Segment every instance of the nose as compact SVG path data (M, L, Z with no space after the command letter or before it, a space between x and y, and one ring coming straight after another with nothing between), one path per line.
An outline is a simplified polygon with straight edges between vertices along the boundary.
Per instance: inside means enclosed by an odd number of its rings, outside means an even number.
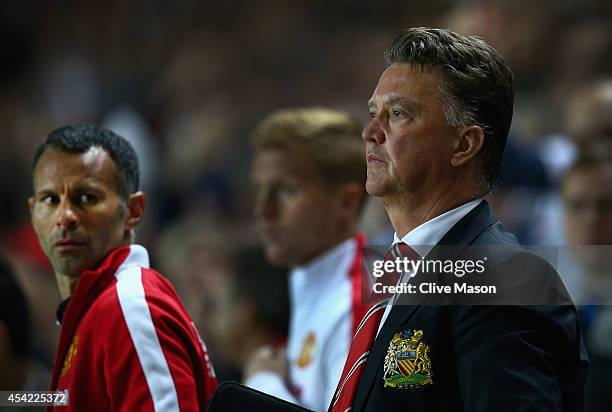
M362 132L362 137L366 143L367 142L381 144L385 141L385 135L380 123L380 119L376 116L371 118L366 125Z
M257 195L254 208L254 214L256 218L261 219L268 219L272 217L276 214L276 207L274 197L272 192L266 190L264 191L260 191Z
M79 223L79 219L78 215L74 209L74 206L68 199L64 198L60 203L57 210L57 219L56 223L57 227L63 230L73 230L77 227Z

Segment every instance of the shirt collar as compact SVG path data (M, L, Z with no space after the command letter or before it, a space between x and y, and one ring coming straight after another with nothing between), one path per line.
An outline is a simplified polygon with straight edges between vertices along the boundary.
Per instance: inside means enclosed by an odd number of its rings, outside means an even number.
M425 257L437 243L438 244L447 232L482 201L482 198L478 198L446 212L423 223L412 230L401 239L394 233L393 246L401 241L412 247L420 256Z
M61 323L63 320L64 314L69 303L70 299L70 297L68 297L59 304L57 309L56 310L56 321L57 325L61 325Z

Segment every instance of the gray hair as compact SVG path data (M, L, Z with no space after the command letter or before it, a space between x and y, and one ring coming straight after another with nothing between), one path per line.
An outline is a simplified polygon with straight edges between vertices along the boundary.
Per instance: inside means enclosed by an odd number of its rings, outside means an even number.
M438 86L445 101L444 113L448 124L453 127L477 125L483 129L485 137L482 152L483 159L482 172L487 192L491 191L500 172L503 154L512 118L514 96L513 75L509 66L497 51L482 40L473 36L464 36L446 29L413 28L400 31L390 47L384 53L386 64L409 64L413 66L431 66L438 69L443 77Z

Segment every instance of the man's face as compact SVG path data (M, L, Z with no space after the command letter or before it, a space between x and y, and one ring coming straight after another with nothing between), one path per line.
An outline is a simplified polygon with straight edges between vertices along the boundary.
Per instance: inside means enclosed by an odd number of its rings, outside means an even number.
M95 147L82 154L69 154L50 148L43 153L34 171L34 195L30 200L31 220L42 248L49 259L56 273L78 278L84 270L93 269L113 249L123 244L129 229L126 223L127 211L118 194L118 183L115 164L109 154L101 148Z
M568 177L563 186L563 198L565 207L567 239L571 245L612 245L612 165L603 165L599 164L576 170Z
M262 238L267 258L273 264L291 266L302 265L334 245L334 237L339 230L338 201L339 194L325 185L321 178L317 175L314 166L307 156L299 153L282 150L263 150L256 153L252 173L256 189L255 216L258 230Z
M440 75L430 67L411 66L406 64L393 64L384 71L369 103L370 120L363 131L363 137L366 143L367 173L366 190L373 196L385 198L408 193L419 196L427 196L427 190L448 181L453 176L450 161L453 136L456 130L448 125L443 111L444 103L439 87Z

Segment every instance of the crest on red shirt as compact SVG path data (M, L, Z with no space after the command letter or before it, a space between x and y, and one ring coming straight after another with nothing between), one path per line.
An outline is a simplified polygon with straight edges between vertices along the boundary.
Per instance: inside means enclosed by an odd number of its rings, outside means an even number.
M77 354L77 347L79 340L78 334L77 336L76 334L73 338L65 357L63 365L60 374L63 375L69 370L71 366L73 361Z

